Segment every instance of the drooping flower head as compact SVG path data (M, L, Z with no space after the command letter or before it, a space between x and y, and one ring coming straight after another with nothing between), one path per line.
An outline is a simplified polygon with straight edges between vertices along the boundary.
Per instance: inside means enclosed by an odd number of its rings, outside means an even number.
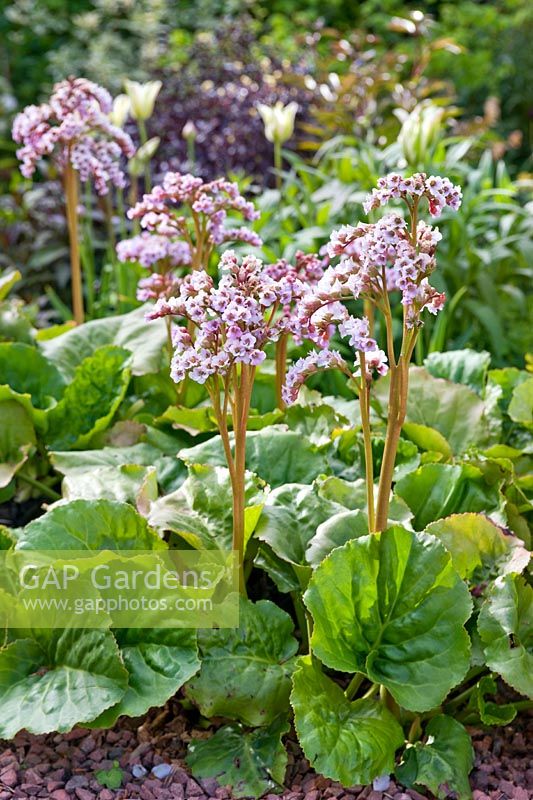
M31 177L41 159L56 153L60 164L64 164L67 159L78 172L82 181L92 179L99 194L106 194L110 183L118 187L125 186L124 174L120 165L121 154L131 158L134 152L134 145L129 135L113 124L108 116L112 111L112 100L107 90L84 78L70 78L55 85L49 102L39 106L29 105L15 117L13 125L13 139L22 146L17 150L17 157L22 161L21 172L26 177Z
M179 382L187 376L199 383L203 383L216 374L225 377L235 364L258 366L265 358L265 347L270 342L275 342L286 329L285 319L276 316L275 312L288 298L287 285L269 276L258 259L251 255L239 260L233 251L226 251L221 258L222 277L217 288L211 277L203 270L194 271L181 280L177 294L168 300L160 299L148 316L149 320L170 315L194 325L195 331L194 341L189 328L179 325L174 328L173 337L175 352L171 367L173 381Z

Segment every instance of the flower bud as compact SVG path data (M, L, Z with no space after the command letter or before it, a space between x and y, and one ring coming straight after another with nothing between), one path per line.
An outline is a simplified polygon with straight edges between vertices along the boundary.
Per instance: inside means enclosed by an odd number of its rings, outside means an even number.
M282 101L278 101L274 106L268 106L264 104L258 104L257 108L264 124L265 130L265 135L268 141L275 143L282 144L291 138L294 132L295 118L298 108L297 102L292 102L283 107Z
M127 119L131 109L131 105L129 97L123 93L116 96L113 101L113 106L112 110L108 116L111 123L119 128L123 127Z
M150 81L142 84L135 81L125 80L125 89L131 103L131 114L134 119L139 120L146 120L152 116L156 99L162 86L161 81Z
M430 103L421 103L409 114L405 115L402 121L402 127L398 136L398 140L404 156L409 165L424 167L430 160L433 151L441 136L445 109Z
M129 173L134 177L140 176L144 170L145 167L157 150L160 143L160 137L153 137L147 141L137 150L135 154L130 160L128 166Z
M185 124L182 130L182 136L184 140L189 141L194 141L197 136L197 130L192 120L188 120Z

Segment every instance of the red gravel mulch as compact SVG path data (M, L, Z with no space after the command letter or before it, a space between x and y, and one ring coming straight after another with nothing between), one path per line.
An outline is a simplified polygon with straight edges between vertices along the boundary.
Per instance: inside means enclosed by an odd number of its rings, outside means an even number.
M78 728L67 734L36 736L21 733L11 742L0 743L0 800L48 798L52 800L202 800L209 798L231 799L231 792L211 779L198 782L186 771L183 761L188 741L193 737L206 737L206 730L194 729L177 702L173 701L163 712L153 712L143 720L120 720L114 728L106 731L90 731ZM533 796L533 753L530 746L533 741L533 715L524 715L508 727L489 730L472 730L476 758L471 778L474 800L531 800ZM342 800L423 800L423 795L413 790L406 790L392 780L386 792L376 791L369 787L351 787L348 791L338 784L315 774L310 768L295 741L288 738L289 766L282 800L320 800L330 798ZM112 769L117 761L123 773L122 788L113 790L104 787L96 781L95 772ZM171 769L166 777L158 778L151 770L161 764L168 764ZM269 794L266 800L277 800L277 795Z

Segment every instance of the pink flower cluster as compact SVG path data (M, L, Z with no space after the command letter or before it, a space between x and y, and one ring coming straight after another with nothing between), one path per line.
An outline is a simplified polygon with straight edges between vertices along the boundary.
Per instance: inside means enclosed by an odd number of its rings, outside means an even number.
M349 377L357 377L360 373L359 368L353 372L338 351L325 348L324 349L311 351L304 357L297 360L288 370L282 392L284 402L288 405L295 403L298 397L299 392L308 377L320 371L330 369L339 369ZM366 378L371 378L373 369L381 375L385 375L388 371L387 358L384 352L376 346L365 353L365 362ZM368 327L368 321L363 319L355 322L366 323ZM374 342L370 338L368 342Z
M198 231L189 231L190 219L175 212L181 206L188 206L194 214L203 218L203 224L211 246L230 241L239 241L258 247L263 243L257 234L245 227L235 228L224 227L228 211L239 212L248 222L257 219L259 215L252 203L246 200L240 193L237 184L223 179L215 180L207 183L193 175L169 172L164 176L163 183L157 186L128 212L129 219L139 219L142 228L163 236L194 236Z
M279 281L269 276L258 259L250 255L240 261L232 250L222 254L220 265L223 272L218 288L204 270L194 271L181 280L177 294L169 299L159 299L147 317L151 319L169 315L183 318L196 327L195 338L191 336L190 329L180 326L173 328L173 340L175 351L171 367L171 376L176 383L188 376L196 382L204 383L215 374L225 376L236 363L258 366L265 358L264 349L269 342L275 342L286 329L285 319L276 315L276 310L292 301L293 284L282 276Z
M304 321L300 320L296 312L297 304L309 290L312 286L316 285L324 273L323 261L317 254L306 254L298 250L295 255L294 264L290 264L286 259L281 259L274 263L264 267L265 274L274 280L290 287L290 302L284 304L281 310L288 330L292 333L296 341L300 342L309 337L309 330Z
M387 292L398 290L402 295L402 303L406 308L407 325L413 324L423 309L435 314L441 309L446 297L429 285L428 278L436 267L436 249L441 236L439 230L421 221L417 224L416 239L414 244L405 220L400 215L392 213L386 215L375 224L360 223L356 226L345 226L332 234L327 253L332 257L340 255L340 261L326 270L314 289L308 292L300 304L299 315L301 324L308 323L314 340L324 345L329 338L331 326L343 320L343 306L339 306L339 301L364 297L377 300Z
M377 188L373 189L372 194L363 205L365 213L386 204L392 199L403 199L427 197L430 214L434 217L439 217L447 205L454 210L458 210L461 204L462 194L460 187L453 185L449 179L436 176L427 177L425 173L417 173L409 177L403 177L397 173L392 173L379 179Z
M326 269L315 285L310 287L298 304L297 315L300 329L306 331L307 337L324 349L299 360L288 372L285 388L285 402L294 402L306 377L319 369L338 367L349 373L349 369L337 352L327 349L336 329L356 351L365 354L365 366L368 376L375 370L382 375L388 371L386 355L369 334L369 320L353 318L343 302L365 297L380 307L389 292L397 290L401 293L405 324L409 328L419 327L421 313L425 308L434 315L444 306L445 296L429 284L429 277L436 268L436 249L441 237L439 230L421 220L415 224L416 215L414 211L421 197L427 197L431 216L439 216L445 205L457 210L461 201L461 190L447 179L418 173L408 178L393 174L381 179L364 207L367 212L393 199L404 199L409 207L414 228L410 230L406 220L398 213L389 213L374 224L345 225L332 233L327 249L327 256L332 259L339 257L338 262Z
M64 164L67 158L78 172L82 181L93 179L98 193L102 195L106 194L110 183L118 187L125 186L124 174L120 165L121 154L131 158L135 150L131 138L119 128L111 124L108 115L112 107L112 100L107 90L84 78L70 78L55 85L49 102L39 106L29 105L15 117L12 133L14 141L22 145L17 151L17 157L22 161L21 172L26 177L32 177L39 160L50 155L58 148L60 163Z
M118 259L123 262L137 262L142 266L148 268L158 265L162 270L180 266L188 266L191 262L191 252L190 247L185 241L155 234L151 234L146 231L129 239L123 240L117 244L116 250Z

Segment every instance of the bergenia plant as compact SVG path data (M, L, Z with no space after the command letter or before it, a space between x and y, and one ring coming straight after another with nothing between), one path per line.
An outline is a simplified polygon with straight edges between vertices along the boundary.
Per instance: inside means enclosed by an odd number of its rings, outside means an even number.
M447 179L418 173L406 179L395 173L381 179L364 206L367 213L393 200L400 199L407 205L408 219L397 213L386 214L376 223L347 225L332 234L328 247L330 258L339 257L338 263L327 268L323 276L301 301L299 309L300 322L308 329L308 336L323 349L311 353L294 364L288 372L284 394L286 403L294 402L307 376L321 369L338 368L358 381L365 456L369 530L382 531L387 527L392 478L401 430L406 416L410 362L425 310L435 315L443 306L446 298L429 283L429 278L436 267L436 248L441 236L439 230L418 219L422 201L428 201L430 216L439 217L445 205L457 211L461 201L461 190ZM374 496L369 400L373 370L382 375L390 373L388 419L376 506ZM386 332L386 353L379 348L371 334L369 318L354 318L343 303L361 299L383 315ZM335 329L356 351L357 368L354 372L338 352L328 348ZM400 292L402 309L402 335L399 351L395 348L391 297Z
M17 156L22 161L21 172L27 179L33 175L39 161L44 158L54 157L64 177L66 208L70 245L73 314L77 324L83 323L84 311L78 232L79 179L83 182L92 181L99 196L108 194L110 184L122 189L126 183L121 164L121 156L131 157L134 153L134 146L130 136L109 120L113 105L111 96L105 89L83 78L70 78L55 85L49 101L38 106L30 105L15 117L12 131L14 140L22 146L17 150Z
M188 378L206 387L214 410L229 470L233 495L233 550L239 554L241 589L244 593L243 564L245 541L245 497L246 433L256 369L265 359L265 348L289 330L289 317L276 312L291 303L295 292L301 293L301 282L282 275L278 280L270 276L256 257L249 255L240 262L233 251L225 251L220 260L221 278L217 287L206 270L195 270L183 279L175 296L169 299L160 298L149 315L151 319L172 316L187 322L173 327L172 336L175 351L171 366L171 376L177 384ZM229 418L233 429L233 438L229 431Z

